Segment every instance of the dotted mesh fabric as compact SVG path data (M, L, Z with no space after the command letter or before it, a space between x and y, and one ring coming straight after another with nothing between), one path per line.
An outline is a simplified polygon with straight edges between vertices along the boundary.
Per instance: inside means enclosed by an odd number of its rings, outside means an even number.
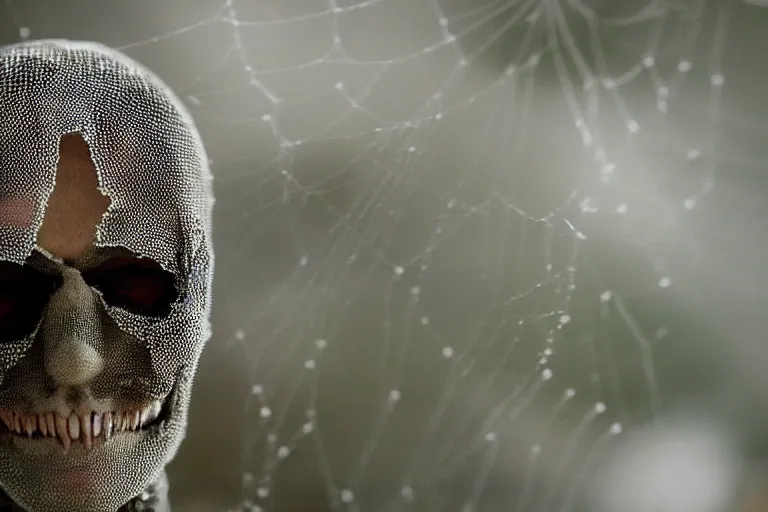
M212 191L207 159L194 124L182 104L156 76L120 53L96 44L50 40L0 47L0 260L23 264L35 250L36 234L42 223L46 201L54 189L59 143L63 135L77 131L88 144L97 173L99 188L112 201L96 233L95 246L125 248L139 256L151 258L174 276L179 298L163 318L146 317L110 305L94 292L103 329L83 334L138 344L150 362L140 367L131 360L120 361L121 372L140 382L133 400L167 396L171 406L170 416L159 431L130 440L118 436L90 454L75 449L66 456L42 453L19 458L13 443L0 440L0 485L16 503L27 511L117 510L163 476L163 468L174 455L184 435L192 381L200 353L210 334L209 317L213 263L211 240ZM57 495L51 469L81 462L99 470L105 483L88 498ZM0 379L6 388L14 375L14 369L32 358L30 348L42 334L40 326L28 338L0 344ZM19 407L0 393L0 408ZM101 383L100 393L109 393L109 383ZM50 306L43 317L52 313Z

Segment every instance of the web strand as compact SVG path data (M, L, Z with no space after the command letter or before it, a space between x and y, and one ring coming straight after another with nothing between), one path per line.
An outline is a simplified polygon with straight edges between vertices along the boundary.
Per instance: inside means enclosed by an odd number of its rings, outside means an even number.
M218 252L217 265L231 300L233 323L217 327L232 354L245 362L252 380L246 410L241 507L252 512L305 507L295 489L306 489L318 510L499 510L578 511L588 500L589 477L610 447L636 423L657 422L668 400L658 353L681 339L671 313L650 314L651 304L669 304L679 299L703 252L689 230L703 205L719 190L719 169L727 159L721 149L727 86L723 58L732 37L735 2L705 1L485 0L476 2L395 0L280 2L225 1L190 22L143 40L116 42L127 53L149 51L216 33L215 57L173 85L184 97L207 142L219 193L219 215L228 221L216 232L229 243ZM15 16L21 38L30 33Z

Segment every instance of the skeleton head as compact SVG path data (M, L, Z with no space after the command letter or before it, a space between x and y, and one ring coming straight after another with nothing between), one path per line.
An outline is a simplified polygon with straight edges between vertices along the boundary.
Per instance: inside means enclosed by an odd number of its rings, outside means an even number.
M18 505L30 511L115 511L154 482L174 455L184 435L191 385L200 352L210 333L208 320L213 263L210 228L212 197L206 156L194 125L182 105L158 78L121 54L94 44L59 41L39 41L0 48L0 421L0 485Z

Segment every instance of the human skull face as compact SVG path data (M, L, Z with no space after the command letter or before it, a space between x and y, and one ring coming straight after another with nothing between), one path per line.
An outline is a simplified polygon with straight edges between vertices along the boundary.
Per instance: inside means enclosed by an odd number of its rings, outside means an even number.
M120 55L97 46L59 42L37 42L0 50L0 106L8 119L0 129L0 241L0 267L0 486L26 510L114 510L136 496L158 477L183 438L192 379L200 352L207 338L213 258L210 243L210 193L205 156L196 133L183 108L155 77Z

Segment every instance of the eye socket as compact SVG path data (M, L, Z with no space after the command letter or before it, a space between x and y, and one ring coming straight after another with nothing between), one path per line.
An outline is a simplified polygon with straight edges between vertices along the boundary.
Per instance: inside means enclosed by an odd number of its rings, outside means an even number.
M0 342L20 340L24 338L32 332L39 321L46 306L51 296L62 282L58 277L45 274L31 267L4 261L0 261Z
M84 281L101 292L106 303L137 314L154 317L166 316L170 311L170 307L178 297L173 274L167 271L154 261L145 258L121 257L111 260L97 268L83 273Z

